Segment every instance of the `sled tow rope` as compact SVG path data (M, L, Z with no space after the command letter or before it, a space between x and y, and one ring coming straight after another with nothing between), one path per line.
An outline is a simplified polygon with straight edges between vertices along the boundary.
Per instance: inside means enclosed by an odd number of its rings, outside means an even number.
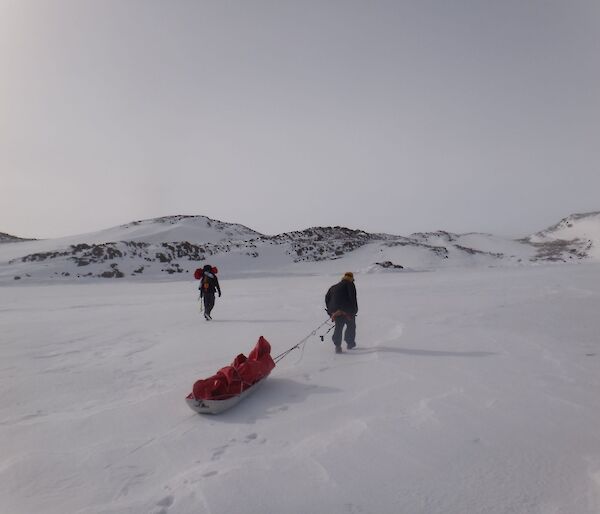
M287 350L278 355L273 358L274 362L277 363L281 360L287 355L294 350L304 346L304 345L309 338L315 335L319 329L331 321L329 317L324 322L314 329L305 337L296 344Z

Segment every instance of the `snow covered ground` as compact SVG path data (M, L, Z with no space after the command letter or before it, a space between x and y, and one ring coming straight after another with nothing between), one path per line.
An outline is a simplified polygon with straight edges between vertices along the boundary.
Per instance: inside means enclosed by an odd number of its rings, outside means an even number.
M308 276L231 279L220 276L223 292L210 323L201 319L194 282L153 283L117 281L44 285L14 284L0 287L0 512L10 514L148 513L153 514L249 513L498 514L598 514L600 505L600 264L582 264L420 272L357 274L359 349L336 356L331 342L312 337L303 349L285 357L258 392L218 418L195 415L183 401L196 379L210 375L240 352L247 353L262 334L272 343L274 355L294 345L325 319L321 304L327 287L338 280L341 273Z

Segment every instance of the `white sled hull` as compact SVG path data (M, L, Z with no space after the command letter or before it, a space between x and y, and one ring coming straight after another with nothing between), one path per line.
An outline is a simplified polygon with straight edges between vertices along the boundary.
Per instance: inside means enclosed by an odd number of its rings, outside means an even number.
M198 400L191 398L186 398L186 402L193 411L202 414L218 414L231 408L253 392L264 382L267 377L266 377L261 380L244 391L239 395L222 400L208 399L202 399Z

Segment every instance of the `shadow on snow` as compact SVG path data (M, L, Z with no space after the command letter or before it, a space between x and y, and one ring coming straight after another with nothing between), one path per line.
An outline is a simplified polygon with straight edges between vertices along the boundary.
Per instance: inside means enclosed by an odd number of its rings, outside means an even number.
M382 346L375 346L371 347L358 347L350 351L345 351L344 354L355 354L359 355L369 353L394 353L408 355L435 357L485 357L495 355L497 354L493 352L479 351L469 351L465 352L455 351L447 351L427 350L417 349L401 348Z
M279 323L298 322L303 321L296 319L214 319L209 322L214 323Z
M231 423L242 423L253 424L259 419L267 419L281 412L288 410L290 404L305 402L310 395L339 393L341 389L309 383L304 383L284 378L273 378L269 377L258 391L231 409L215 416L207 415L201 416L208 421Z

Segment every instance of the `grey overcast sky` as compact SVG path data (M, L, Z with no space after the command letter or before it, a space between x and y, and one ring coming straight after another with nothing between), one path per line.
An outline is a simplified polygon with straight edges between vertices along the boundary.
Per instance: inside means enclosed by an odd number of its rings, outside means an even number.
M217 0L0 0L0 231L23 237L54 237L92 231L139 219L178 214L198 214L245 225L268 234L325 224L402 234L425 230L482 231L518 236L542 229L570 213L600 210L600 2L596 0L416 0L412 1L348 0Z

